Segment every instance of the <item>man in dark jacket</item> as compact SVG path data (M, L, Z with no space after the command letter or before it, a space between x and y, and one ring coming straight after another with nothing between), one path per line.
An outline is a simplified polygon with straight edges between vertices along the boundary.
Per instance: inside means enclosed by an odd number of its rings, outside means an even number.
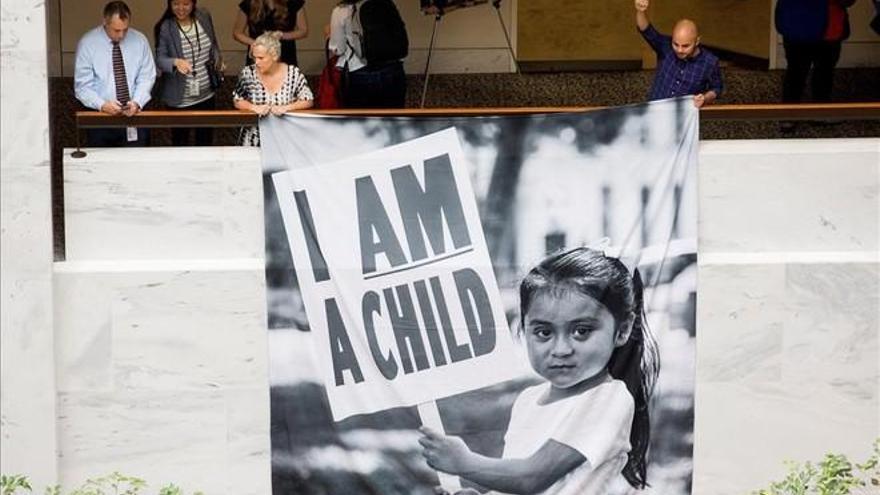
M812 66L812 100L816 102L830 102L834 69L840 56L842 42L849 37L850 31L847 9L854 4L856 0L778 0L775 11L775 22L777 31L782 35L787 65L783 86L783 102L800 102L808 74Z

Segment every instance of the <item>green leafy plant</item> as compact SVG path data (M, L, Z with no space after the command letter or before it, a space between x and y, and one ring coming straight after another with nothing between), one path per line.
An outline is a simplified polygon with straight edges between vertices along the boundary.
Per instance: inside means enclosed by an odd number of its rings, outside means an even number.
M114 471L112 474L98 478L88 480L78 489L73 491L70 495L137 495L141 493L141 490L147 486L146 482L142 479L124 475Z
M27 477L23 475L0 475L0 488L2 495L13 495L20 489L28 492L32 492L32 488Z
M162 487L157 495L185 495L182 489L173 484L169 484L169 485ZM192 494L195 495L204 495L202 491L197 491Z
M768 488L756 491L751 495L849 495L855 493L868 493L867 489L874 493L880 489L880 437L873 442L873 453L863 464L853 463L844 455L829 453L817 464L806 462L802 464L794 462L787 462L788 472L784 479L780 481L772 482Z
M124 475L117 472L101 477L88 479L78 488L66 493L70 495L141 495L148 486L146 481L136 477ZM33 492L29 479L26 475L1 475L0 480L0 495L21 495ZM157 495L187 495L181 488L173 484L169 484L160 488ZM60 485L45 487L44 495L65 495ZM204 495L203 492L197 491L192 495Z

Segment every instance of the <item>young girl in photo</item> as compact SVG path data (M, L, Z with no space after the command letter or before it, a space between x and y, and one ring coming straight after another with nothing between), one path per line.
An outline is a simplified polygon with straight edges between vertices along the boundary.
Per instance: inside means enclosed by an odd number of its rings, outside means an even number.
M491 491L516 494L605 495L621 475L631 486L640 489L646 487L646 455L650 438L649 401L658 370L656 345L645 324L642 281L637 269L632 276L620 260L584 247L549 256L529 272L520 285L521 332L531 366L546 382L523 390L513 405L502 458L491 458L471 451L461 438L443 435L423 427L423 455L432 468L467 479Z

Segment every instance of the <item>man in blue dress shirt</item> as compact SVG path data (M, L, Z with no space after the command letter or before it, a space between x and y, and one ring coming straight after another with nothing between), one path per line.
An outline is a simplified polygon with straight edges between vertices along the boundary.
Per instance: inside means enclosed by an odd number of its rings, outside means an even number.
M650 23L646 12L649 6L649 0L635 0L636 22L639 32L657 54L658 62L653 83L649 95L649 100L655 100L690 95L694 95L694 104L698 108L711 103L721 94L723 86L718 58L700 45L699 33L695 23L687 19L681 19L676 23L671 37L660 34Z
M77 46L74 79L75 93L78 100L87 107L112 115L134 116L147 104L156 76L156 70L151 48L147 39L142 33L130 28L131 11L123 1L111 1L104 8L102 25L91 30L82 37ZM91 129L87 131L89 146L145 146L148 139L146 129L129 128Z

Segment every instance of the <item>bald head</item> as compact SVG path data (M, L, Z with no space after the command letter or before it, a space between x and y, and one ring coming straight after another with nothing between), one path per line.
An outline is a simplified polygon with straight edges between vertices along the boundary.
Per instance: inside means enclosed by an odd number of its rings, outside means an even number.
M678 58L685 59L695 56L698 52L700 39L698 29L696 23L689 19L681 19L674 26L672 37L672 46Z

